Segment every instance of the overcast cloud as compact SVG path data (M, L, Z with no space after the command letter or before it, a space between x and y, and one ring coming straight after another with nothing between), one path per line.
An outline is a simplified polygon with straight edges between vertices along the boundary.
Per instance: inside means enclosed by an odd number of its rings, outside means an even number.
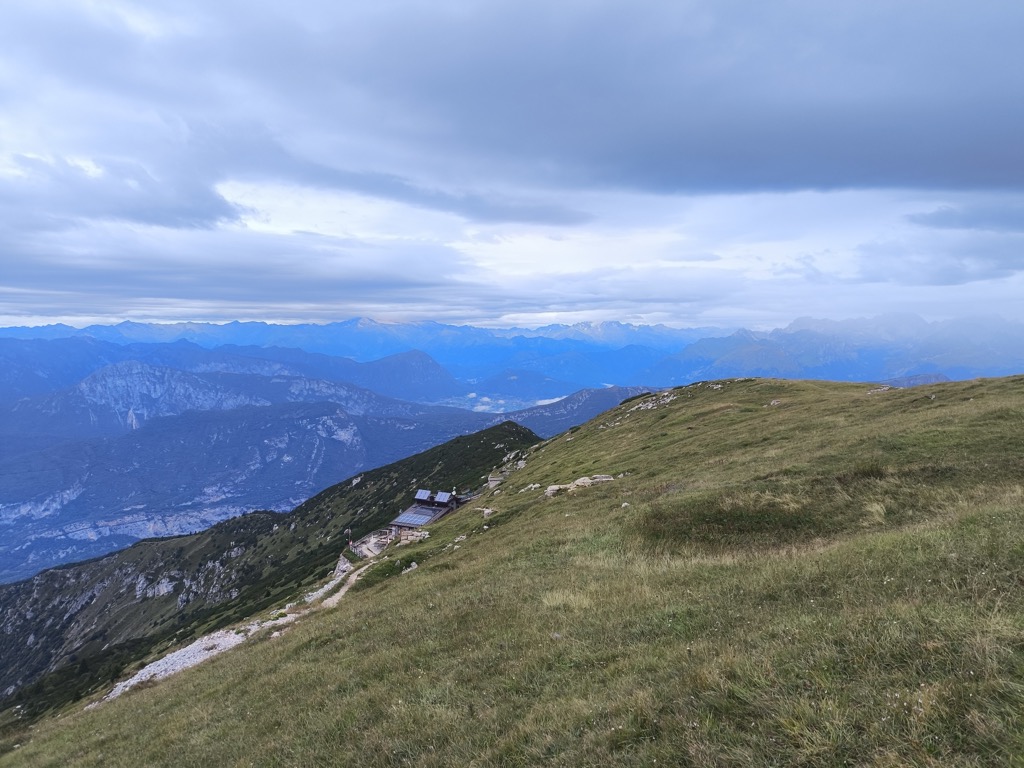
M37 0L5 5L0 43L0 323L250 319L331 321L362 314L384 320L428 319L494 325L605 320L774 327L806 315L839 318L912 310L930 319L984 312L1024 320L1024 4L1015 1L747 0L384 1L374 3Z

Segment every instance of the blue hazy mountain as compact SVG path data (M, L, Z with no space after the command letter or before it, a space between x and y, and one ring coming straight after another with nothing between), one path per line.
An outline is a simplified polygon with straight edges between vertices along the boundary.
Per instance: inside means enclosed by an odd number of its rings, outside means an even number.
M699 340L676 354L667 356L641 373L640 378L651 385L670 386L701 380L740 376L758 376L846 381L878 381L927 375L959 379L1016 374L1024 370L1024 324L1004 321L997 318L976 318L930 324L914 316L896 315L860 321L832 321L798 320L786 328L764 333L741 330L727 336Z
M907 314L841 321L798 319L785 328L768 332L715 328L678 329L617 323L586 323L527 329L489 329L433 323L381 323L361 318L323 325L277 325L258 322L149 324L131 322L79 329L63 326L0 329L0 365L7 362L4 351L15 339L50 340L54 351L63 345L65 352L59 364L45 361L54 355L36 350L51 380L67 386L86 375L81 355L107 356L104 364L134 358L155 364L168 364L166 360L147 358L139 345L166 348L170 342L184 342L174 354L199 360L203 349L250 362L278 363L291 374L342 380L407 400L443 402L477 390L480 383L528 372L565 383L565 395L580 388L610 385L668 385L724 375L777 375L786 377L876 380L930 373L957 379L1019 372L1024 364L1024 324L990 316L933 322ZM0 372L0 399L15 394L36 394L46 382L31 364L7 365ZM68 346L70 339L91 339L91 350ZM536 394L538 400L552 395L546 390L522 395ZM358 363L376 366L360 370Z
M550 326L537 330L515 329L496 330L432 323L387 324L361 319L323 325L274 325L256 322L217 324L192 323L162 324L123 323L110 326L92 326L79 330L64 326L0 329L0 337L54 341L70 337L85 337L116 345L157 344L185 341L202 348L232 348L241 355L251 354L253 349L290 349L358 362L367 362L414 351L423 352L460 380L486 379L507 371L528 370L568 382L570 392L580 387L635 383L628 378L669 354L680 350L697 339L727 332L717 328L677 330L661 326L637 326L615 323ZM276 360L286 352L267 352L260 354ZM344 379L363 384L348 374ZM403 391L403 399L414 399Z

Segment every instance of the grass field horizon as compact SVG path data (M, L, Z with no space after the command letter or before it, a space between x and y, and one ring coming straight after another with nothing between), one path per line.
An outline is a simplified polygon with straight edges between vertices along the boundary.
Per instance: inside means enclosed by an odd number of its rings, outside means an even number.
M899 390L861 384L745 379L705 382L633 399L587 424L537 445L501 486L432 527L429 540L390 551L336 607L310 615L277 637L264 636L194 669L86 712L79 703L0 744L0 766L257 765L713 765L1015 765L1024 743L1024 376ZM615 479L546 498L543 489L599 473Z

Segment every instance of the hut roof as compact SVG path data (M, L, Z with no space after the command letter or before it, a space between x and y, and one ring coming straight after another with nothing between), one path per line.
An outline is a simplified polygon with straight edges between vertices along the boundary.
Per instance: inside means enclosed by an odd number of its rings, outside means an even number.
M439 514L437 509L413 506L406 510L393 520L391 524L406 527L417 527L425 525L432 521Z

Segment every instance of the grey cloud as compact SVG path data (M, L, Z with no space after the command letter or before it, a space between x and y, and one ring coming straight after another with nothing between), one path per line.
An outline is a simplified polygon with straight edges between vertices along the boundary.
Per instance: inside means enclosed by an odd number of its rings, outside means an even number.
M183 174L170 163L150 169L135 161L97 156L98 176L62 158L48 160L19 156L13 161L23 175L15 179L0 177L0 203L10 210L45 211L45 218L34 216L36 224L48 229L72 226L80 219L119 220L178 228L211 227L218 223L238 219L240 211L215 191L209 181ZM9 225L30 222L17 214L8 218Z
M461 311L474 310L484 316L541 315L555 313L570 316L581 311L598 314L609 319L660 314L666 317L694 314L737 293L748 283L741 274L691 270L684 273L664 274L645 266L634 267L627 264L619 267L598 269L546 279L525 278L497 283L491 280L467 281L472 290L464 294L468 306Z
M517 314L574 313L582 307L613 317L630 317L638 311L672 313L688 307L704 307L743 283L733 275L696 274L687 280L667 279L642 266L595 270L543 280L526 277L496 281L456 251L441 246L403 242L395 245L301 234L271 236L244 231L195 230L164 234L157 232L91 231L81 228L42 234L13 248L8 241L3 284L13 291L4 297L6 313L95 316L97 306L118 317L145 317L228 319L242 317L328 319L352 315L425 317L463 322Z
M1024 20L1024 10L1009 2L966 8L955 1L927 5L866 2L842 9L804 2L756 5L745 3L535 4L525 3L491 5L488 13L431 12L413 3L402 13L358 19L358 35L329 58L328 80L338 93L373 91L372 108L407 116L387 127L392 136L450 160L456 173L489 172L566 184L611 184L665 192L897 186L954 187L1019 187L1024 178L1024 159L1017 148L1024 106L1013 97L1015 74L1024 62L1012 30ZM321 115L341 117L356 99L326 100ZM352 128L361 131L360 119L348 116Z
M580 225L593 219L589 214L559 205L534 203L469 192L453 193L418 186L398 176L380 173L362 173L330 168L320 165L291 158L282 175L290 175L293 180L304 184L357 192L376 197L388 199L427 209L452 213L470 220L491 223L514 222L560 225Z
M380 172L354 171L303 157L287 148L260 126L247 125L233 126L228 130L220 127L203 125L190 127L194 140L194 162L207 169L216 169L217 180L236 179L257 179L265 181L284 181L311 186L356 192L432 210L452 213L471 220L486 222L521 222L568 225L582 224L592 219L589 215L560 204L538 203L491 194L472 192L451 192L419 185L398 175Z
M254 178L353 191L484 222L525 222L574 226L590 220L590 215L555 202L512 191L494 191L486 178L452 186L429 178L414 179L393 170L367 169L362 151L354 157L317 146L304 152L286 148L281 138L304 132L344 136L352 123L364 123L358 141L391 137L365 120L377 112L372 103L345 104L340 116L328 105L360 85L325 76L337 39L326 48L290 14L281 18L259 7L237 8L238 17L211 17L203 7L195 29L150 41L75 4L60 19L37 7L15 11L0 41L10 46L0 56L20 82L20 93L14 99L24 121L45 120L61 124L56 152L90 158L111 172L107 178L84 180L81 173L66 173L59 158L46 169L47 185L37 184L40 197L77 201L78 210L67 210L68 216L106 217L177 226L206 226L238 216L214 189L217 182L238 178ZM43 115L38 95L49 94ZM326 56L324 61L309 58L312 51ZM420 146L413 154L431 151Z
M251 277L240 281L231 275L221 275L227 282L218 288L205 283L197 286L188 281L174 281L182 276L180 270L167 269L162 282L156 269L143 280L120 276L118 285L101 282L101 274L83 269L66 271L54 287L25 296L16 293L4 294L4 312L9 315L63 317L96 317L98 313L108 316L165 319L173 318L223 320L244 318L329 320L358 315L382 317L387 313L406 312L413 316L431 317L444 313L464 313L470 308L439 301L443 286L424 280L404 280L338 279L326 281L262 269L252 270ZM277 291L268 290L270 280L276 280ZM76 285L71 280L77 276L85 278ZM211 274L211 281L219 276Z
M49 34L37 11L32 33L69 48L31 61L106 99L138 100L195 122L230 114L266 128L271 136L284 131L315 167L335 169L331 183L488 221L580 222L585 215L533 203L494 199L478 191L512 185L618 186L666 193L871 187L1021 188L1024 166L1018 138L1024 128L1024 102L1014 97L1024 57L1016 32L1024 23L1024 6L1011 1L966 5L955 0L899 3L870 0L837 8L803 0L755 5L738 0L622 3L511 1L475 6L407 1L371 9L358 4L301 3L291 6L243 3L181 5L181 13L193 15L193 29L144 43L87 18L77 20L87 56L63 26Z
M911 286L954 286L1009 277L1024 272L1024 237L991 235L964 241L947 242L933 241L908 243L883 241L866 244L859 248L860 273L856 281L888 282Z
M747 0L570 0L554 3L531 0L396 0L386 3L270 2L87 3L9 3L0 30L0 240L5 298L28 311L31 294L57 289L68 305L113 307L146 306L228 316L262 306L265 317L301 302L307 317L358 304L363 315L395 304L423 313L542 313L590 305L611 313L646 307L671 316L674 307L735 307L758 292L736 293L737 272L630 270L586 274L547 285L497 285L452 250L403 238L385 246L300 234L290 239L237 230L241 211L218 193L218 184L237 180L344 190L486 223L524 222L557 227L584 227L592 218L582 201L613 197L632 209L616 221L669 229L681 220L666 212L673 195L842 188L942 189L944 199L970 203L914 214L907 242L878 242L861 248L858 279L895 286L956 286L1020 273L1021 190L1024 185L1024 100L1017 98L1024 65L1024 5L1006 0L967 4L965 0L752 3ZM661 259L713 259L730 238L716 234L718 242L696 239L697 255L662 254ZM157 19L147 32L117 16L122 8ZM811 263L779 279L828 281ZM455 284L466 287L457 306L438 301ZM664 196L658 215L648 215L651 195L631 196L637 190ZM966 189L996 190L984 197L944 193ZM740 243L756 222L735 222ZM89 174L77 160L96 162L102 174Z
M980 230L987 231L1024 233L1024 205L996 205L978 205L959 207L943 206L927 213L911 214L906 217L908 221L921 226L938 229Z
M70 293L104 290L130 297L160 297L170 300L200 299L233 301L243 299L272 303L297 295L310 302L329 302L336 297L361 294L401 296L419 291L437 293L468 268L459 254L438 245L404 244L399 248L319 236L266 236L241 231L230 234L199 231L155 236L153 232L105 234L101 232L78 230L38 238L15 252L9 269L5 269L5 284L15 287L46 283L52 290Z
M171 227L209 227L238 219L244 211L222 198L215 185L230 178L280 182L350 191L453 214L480 222L525 222L559 225L577 225L590 221L590 215L562 205L467 192L454 193L420 187L403 178L389 174L345 171L293 156L257 126L189 126L172 141L166 140L142 161L95 152L90 159L100 168L98 177L61 157L48 160L22 156L13 158L23 175L14 179L0 177L0 201L15 207L47 212L45 228L69 226L79 219L114 219Z

